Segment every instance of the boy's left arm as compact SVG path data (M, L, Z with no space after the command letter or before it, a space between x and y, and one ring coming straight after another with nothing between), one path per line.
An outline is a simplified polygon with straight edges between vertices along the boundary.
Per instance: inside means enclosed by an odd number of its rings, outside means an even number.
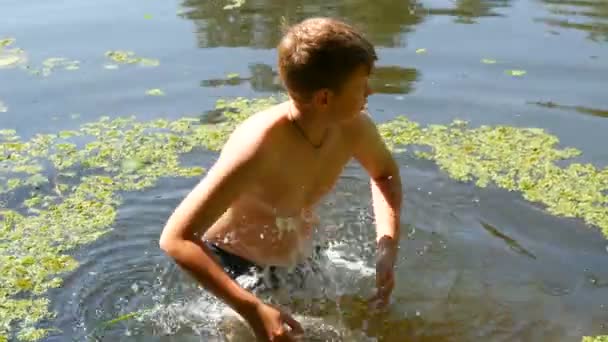
M373 207L376 224L376 241L378 249L377 253L376 274L377 292L373 300L375 305L384 306L388 303L394 285L394 268L398 252L400 232L400 216L402 201L402 185L398 166L379 133L375 124L368 115L363 114L356 121L353 132L356 138L354 156L370 176Z

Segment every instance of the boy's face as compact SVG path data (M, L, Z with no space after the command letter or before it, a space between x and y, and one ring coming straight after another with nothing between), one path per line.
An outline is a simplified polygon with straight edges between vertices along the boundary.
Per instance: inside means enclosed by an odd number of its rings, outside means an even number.
M367 68L364 66L360 66L355 70L350 78L346 82L339 93L332 93L332 94L328 103L329 114L336 122L340 122L351 119L359 115L365 108L367 98L372 92L369 86L369 74Z

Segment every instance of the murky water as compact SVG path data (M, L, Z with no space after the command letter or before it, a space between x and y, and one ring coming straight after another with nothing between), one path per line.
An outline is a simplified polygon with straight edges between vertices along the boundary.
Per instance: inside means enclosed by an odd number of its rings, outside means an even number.
M120 116L133 114L142 119L206 115L218 98L230 96L264 96L279 90L273 48L280 36L280 24L318 15L342 17L363 28L379 49L380 62L372 84L378 93L370 98L370 111L379 123L402 113L420 123L446 123L457 117L478 124L541 127L560 138L562 145L582 149L581 160L606 168L608 160L608 0L427 0L419 2L385 0L307 1L249 0L238 10L224 10L225 1L213 0L162 1L149 0L89 2L66 0L55 2L3 0L0 37L14 37L27 54L29 64L38 65L51 56L81 61L79 71L54 70L47 78L31 75L20 69L0 69L0 127L16 129L21 136L76 128L103 115ZM494 188L480 189L448 179L432 162L397 155L405 185L404 229L393 307L383 315L370 315L358 303L372 290L373 228L366 176L356 164L349 165L335 191L319 207L326 236L340 243L330 249L326 265L333 289L345 296L344 302L330 310L338 330L362 333L378 341L579 341L582 335L608 334L608 242L595 230L576 220L553 217L517 194ZM111 233L73 253L82 265L66 279L63 287L51 291L51 308L57 312L56 320L44 323L62 329L47 341L93 340L114 341L209 341L215 337L223 307L208 296L157 249L158 235L171 211L197 180L169 179L144 192L126 193ZM106 68L105 51L123 49L161 61L157 68ZM155 308L152 314L106 326L102 323L128 313ZM189 155L188 163L209 166L216 157L211 153ZM161 88L165 96L146 96L147 89ZM508 76L505 70L525 70L521 77Z

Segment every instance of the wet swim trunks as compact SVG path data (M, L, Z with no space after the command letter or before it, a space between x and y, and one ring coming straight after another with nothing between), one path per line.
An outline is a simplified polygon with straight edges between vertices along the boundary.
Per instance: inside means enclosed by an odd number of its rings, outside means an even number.
M258 278L250 289L256 289L265 288L276 289L288 283L289 287L304 288L306 277L311 274L321 272L315 263L311 262L298 265L292 270L288 270L287 268L272 266L265 268L237 255L231 253L208 241L204 241L207 247L217 256L220 265L229 276L234 280L243 275L251 275ZM314 252L311 261L317 257L321 250L321 246L316 246Z
M244 274L258 271L258 272L262 270L262 268L254 263L237 255L231 253L208 241L204 241L207 247L218 257L220 266L222 266L225 272L228 273L231 278L235 279Z

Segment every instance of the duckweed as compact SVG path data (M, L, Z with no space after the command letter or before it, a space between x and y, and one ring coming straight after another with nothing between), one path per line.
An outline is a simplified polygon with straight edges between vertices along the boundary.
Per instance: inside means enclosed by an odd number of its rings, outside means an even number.
M80 62L75 60L70 60L66 58L60 57L52 57L44 60L42 64L42 69L30 68L30 73L37 75L41 75L45 77L49 76L53 71L57 69L61 69L71 71L78 70L80 67Z
M24 50L19 48L9 48L17 41L13 38L4 38L0 40L0 68L12 68L16 67L25 63L27 59L27 56Z
M603 335L605 336L587 337L583 337L583 338L582 342L608 342L608 335Z
M0 341L15 338L22 340L38 340L51 331L37 328L37 322L54 318L54 313L48 311L48 300L44 297L49 289L61 286L63 274L75 270L79 263L67 254L73 249L93 241L109 231L121 202L119 192L140 190L153 186L160 177L199 177L205 170L200 167L181 167L179 155L200 148L219 150L238 121L276 101L271 99L260 100L248 107L249 100L238 99L230 103L219 101L218 108L248 108L247 112L232 109L226 122L218 125L202 125L199 118L187 118L171 121L161 119L147 122L137 122L134 117L121 117L113 119L102 117L99 121L85 124L78 130L59 132L55 134L39 134L24 142L13 129L0 130L0 199L5 205L0 210L0 272L4 275L0 280Z
M527 72L524 70L506 70L505 72L506 74L511 76L518 77L524 76Z
M441 169L454 179L466 182L470 181L481 187L485 187L492 183L497 186L512 191L519 191L527 200L544 204L549 212L555 215L580 218L588 224L598 226L608 239L608 168L598 169L590 164L572 163L564 167L557 166L557 162L578 156L581 152L572 148L557 149L558 138L537 128L520 128L505 126L481 126L477 128L469 128L466 122L456 120L449 125L432 125L422 127L402 116L392 121L379 126L382 135L392 149L401 145L418 145L427 149L413 152L419 157L435 161Z
M199 118L187 117L172 121L161 119L142 122L133 117L101 118L97 122L86 123L77 130L63 131L53 134L39 134L26 141L22 140L14 130L0 130L0 199L5 205L0 210L0 291L0 341L16 338L20 340L37 340L52 332L36 327L41 320L52 320L55 314L48 309L47 290L62 286L62 275L78 268L78 261L69 255L70 251L95 240L110 230L121 202L120 192L142 190L155 184L162 177L200 177L205 170L200 167L182 167L179 155L198 149L218 151L239 122L251 115L281 101L285 97L254 99L219 100L215 106L227 119L218 124L203 124ZM579 155L580 151L569 148L556 148L559 139L539 129L502 126L470 128L464 121L455 121L449 125L430 125L424 128L402 116L379 126L380 132L393 152L403 145L412 149L418 157L434 160L441 169L457 180L487 186L491 183L511 191L519 191L529 200L545 204L548 211L556 215L581 218L590 224L598 225L608 238L607 203L608 169L600 170L589 164L572 163L561 168L557 162Z
M146 94L152 96L164 96L165 94L161 89L155 88L157 89L150 89L146 91Z
M114 62L120 64L138 64L142 66L146 66L153 67L160 65L160 61L156 59L137 57L134 52L130 51L115 50L113 51L107 51L105 54L106 57L110 59Z
M241 6L245 4L245 0L230 0L230 3L224 6L224 9L227 10L240 8Z

